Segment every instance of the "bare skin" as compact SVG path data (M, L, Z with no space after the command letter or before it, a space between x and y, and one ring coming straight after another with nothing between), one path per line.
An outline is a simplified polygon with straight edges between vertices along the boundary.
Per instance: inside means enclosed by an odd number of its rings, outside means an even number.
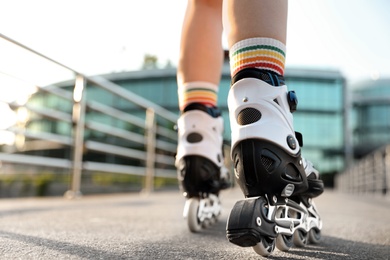
M179 86L188 82L203 81L219 85L221 70L223 62L222 36L223 28L227 36L229 48L237 42L248 38L261 37L272 38L280 41L286 45L287 23L287 14L288 4L287 0L188 0L187 8L182 30L180 56L177 77Z

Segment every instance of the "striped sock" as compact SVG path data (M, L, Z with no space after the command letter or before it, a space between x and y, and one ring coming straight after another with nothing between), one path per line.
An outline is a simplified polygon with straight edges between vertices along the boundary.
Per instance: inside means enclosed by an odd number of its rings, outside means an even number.
M208 82L204 82L198 81L200 82L192 82L186 83L178 88L178 93L179 105L180 111L184 111L185 107L192 103L199 103L208 106L213 107L217 107L217 100L218 86L214 84Z
M248 68L255 68L275 73L283 77L284 72L285 58L285 51L286 47L283 43L277 40L270 38L250 38L238 42L231 47L229 55L230 55L230 61L231 75L232 77L242 70Z

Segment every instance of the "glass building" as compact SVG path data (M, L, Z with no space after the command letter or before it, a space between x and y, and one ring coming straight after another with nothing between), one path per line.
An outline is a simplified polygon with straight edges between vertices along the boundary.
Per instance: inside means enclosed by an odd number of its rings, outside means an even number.
M339 71L286 68L285 78L290 90L295 90L299 101L298 108L294 115L295 130L302 133L304 145L302 149L303 156L311 160L322 174L339 172L344 166L344 154L345 140L344 136L345 96L345 80ZM176 68L165 68L107 74L104 78L146 99L158 104L168 110L179 115L176 76ZM92 85L87 85L87 101L95 101L105 105L125 112L129 114L143 116L145 112L140 110L134 105ZM39 131L62 135L70 135L72 128L71 121L58 121L40 117L31 116L27 129L33 131ZM227 97L230 86L230 73L228 64L225 64L221 78L219 96L219 106L224 117L225 129L224 138L226 142L230 143L230 128L228 116ZM61 107L61 110L70 113L72 109L72 102L46 93L38 93L31 97L27 104L31 107L38 107L50 109L52 107ZM87 125L89 120L133 132L138 132L137 128L113 117L92 111L86 111L86 121ZM128 147L136 148L134 143L124 143L120 140L86 126L85 135L85 140L105 140L106 143ZM124 164L131 163L122 161L120 157L108 154L87 152L84 156L90 160ZM38 149L29 152L55 157L69 156L70 151L65 149L58 149L52 148L49 153ZM54 87L71 91L73 82L63 82Z
M345 79L339 71L300 69L286 68L285 78L290 90L295 90L299 101L298 108L294 115L294 120L295 130L303 134L304 144L302 150L303 155L313 162L322 173L333 173L343 169L344 165L344 122L345 110L344 106L345 92ZM142 96L178 114L177 96L176 69L162 69L160 70L148 70L132 72L127 72L105 75L106 78L137 94ZM224 118L225 128L224 138L228 143L230 140L230 128L228 116L227 98L230 85L230 73L227 64L223 69L218 96L218 102ZM98 97L98 92L91 95ZM103 96L101 99L103 103Z
M353 137L354 153L356 158L359 158L372 151L386 144L390 143L390 79L378 79L380 80L364 81L353 87Z

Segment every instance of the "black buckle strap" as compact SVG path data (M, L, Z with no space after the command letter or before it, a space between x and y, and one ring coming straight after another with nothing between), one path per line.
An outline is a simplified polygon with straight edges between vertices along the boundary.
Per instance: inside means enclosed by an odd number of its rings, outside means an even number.
M268 70L264 70L253 68L247 68L240 71L232 78L231 85L232 85L238 81L245 78L254 78L259 79L271 85L276 86L280 86L285 85L285 82L284 77L272 71Z
M212 107L206 106L202 104L198 103L192 103L190 104L184 108L183 113L184 113L191 110L200 110L208 114L214 118L221 116L221 111L216 107Z

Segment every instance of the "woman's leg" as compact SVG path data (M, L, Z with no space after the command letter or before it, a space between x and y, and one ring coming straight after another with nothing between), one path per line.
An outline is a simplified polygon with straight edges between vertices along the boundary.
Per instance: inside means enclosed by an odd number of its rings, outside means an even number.
M198 197L202 195L211 193L218 194L219 190L226 187L227 174L224 170L222 149L223 141L223 121L217 106L217 96L223 61L222 38L222 0L189 0L182 30L180 58L177 75L179 106L181 113L178 123L178 147L176 157L176 166L179 172L179 180L187 197Z
M286 210L282 204L287 202L286 198L298 199L308 207L312 207L309 199L323 193L323 184L318 178L318 172L310 163L301 157L302 138L300 134L294 131L292 112L296 111L297 103L295 92L288 90L283 78L285 63L287 15L287 0L224 0L224 24L228 39L232 84L228 98L229 113L232 135L231 155L235 169L236 180L246 197L258 197L257 199L238 201L231 212L227 227L227 236L229 241L240 246L253 246L256 252L264 256L269 255L273 251L275 244L282 250L286 251L291 247L293 234L299 230L292 226L278 236L280 222L274 220L281 216L260 214L259 212L268 212L275 205L277 213ZM306 222L302 225L309 233L309 227L315 227L316 235L323 226L319 217L314 221ZM302 213L290 213L294 211L300 212L300 207L291 207L288 214L284 215L292 224L299 220L295 217ZM303 235L293 241L302 247L306 243L307 239Z
M231 74L233 78L237 72L245 68L255 68L262 69L282 75L284 72L286 35L287 31L287 11L288 5L287 0L225 0L224 5L224 25L227 36L230 53Z
M192 103L200 103L212 107L217 105L217 94L223 60L222 40L222 0L189 0L183 24L181 39L181 43L180 56L177 75L178 87L179 105L182 112L186 106Z

